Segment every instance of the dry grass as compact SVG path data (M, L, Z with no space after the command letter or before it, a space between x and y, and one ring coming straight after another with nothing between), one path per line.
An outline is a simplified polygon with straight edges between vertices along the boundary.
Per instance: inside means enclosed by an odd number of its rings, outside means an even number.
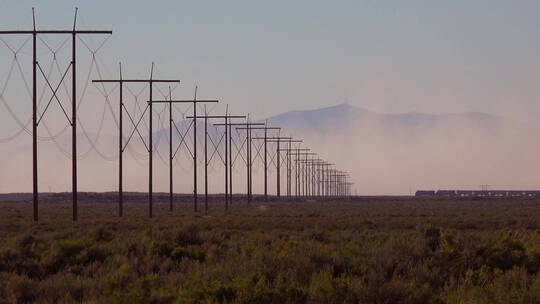
M31 223L31 203L0 203L0 302L13 302L176 303L540 303L540 200L525 199L475 200L440 200L397 198L366 198L349 201L276 201L265 203L259 201L248 207L238 199L227 214L217 198L211 202L209 214L193 214L189 197L178 197L173 214L169 214L165 196L160 196L155 205L155 218L148 219L144 196L132 195L125 206L125 218L116 218L115 196L85 194L80 205L80 222L71 222L71 206L63 195L49 197L41 206L41 221L37 224Z

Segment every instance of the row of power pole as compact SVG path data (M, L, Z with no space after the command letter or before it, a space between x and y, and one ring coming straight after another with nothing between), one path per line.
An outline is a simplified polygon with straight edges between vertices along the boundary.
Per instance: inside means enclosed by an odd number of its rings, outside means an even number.
M153 217L154 184L153 179L153 133L153 104L163 104L168 106L169 138L169 212L174 210L174 174L173 165L179 149L183 146L190 153L193 160L193 212L199 212L198 199L198 168L197 124L199 120L204 120L204 211L208 212L209 191L208 174L209 159L208 132L209 120L221 120L213 125L223 129L224 147L224 193L225 209L228 210L233 201L233 174L234 170L233 131L245 133L244 144L236 149L236 156L241 155L246 164L246 197L249 205L253 200L253 162L260 153L260 147L253 156L253 143L262 141L262 158L264 165L264 201L268 201L270 196L269 183L269 174L271 162L276 164L276 197L281 197L282 172L285 171L286 197L322 198L335 197L343 197L351 195L351 186L350 177L346 172L338 170L330 163L318 157L309 149L300 147L303 141L289 136L280 136L281 127L269 126L267 122L251 122L248 115L230 115L227 105L224 115L209 115L206 110L206 105L220 102L216 99L197 99L197 86L192 99L174 99L170 87L168 97L160 100L155 99L153 93L155 84L176 84L181 82L177 79L162 79L154 77L154 64L152 63L149 77L137 78L123 78L122 65L119 63L119 77L114 79L95 79L93 83L113 83L119 86L118 105L118 120L119 124L118 143L118 217L124 217L124 194L123 185L124 159L123 154L134 136L138 136L144 145L148 154L148 216ZM71 61L64 75L71 69L71 96L72 107L71 117L66 117L72 129L72 219L78 221L77 153L77 35L113 34L111 30L80 30L76 28L77 14L76 10L72 29L64 30L37 30L34 9L33 12L33 28L29 30L0 31L0 35L32 35L32 130L33 216L34 222L39 220L38 161L38 126L48 105L40 116L38 112L38 70L46 82L52 96L50 101L56 101L62 106L57 92L64 80L64 76L56 85L56 90L44 72L38 60L37 41L38 37L44 35L71 35ZM123 92L126 85L136 83L148 85L148 98L145 108L137 118L126 107ZM191 121L186 133L181 132L177 125L172 109L174 104L190 104L193 108L193 113L185 118ZM144 136L140 124L145 118L148 123L148 134ZM186 136L190 129L193 133L192 146L187 145ZM123 131L126 123L132 127L127 137ZM204 105L205 111L203 115L197 113L198 105ZM264 136L252 136L257 131L263 131ZM275 154L270 148L269 144L275 144ZM180 139L176 144L173 140L175 135ZM245 153L239 150L245 145ZM219 144L213 148L219 149Z

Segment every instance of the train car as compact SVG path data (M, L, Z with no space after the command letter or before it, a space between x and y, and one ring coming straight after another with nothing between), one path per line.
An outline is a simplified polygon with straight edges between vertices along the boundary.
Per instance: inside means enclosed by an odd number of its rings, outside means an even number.
M422 190L417 190L415 194L416 197L431 197L435 196L435 191L431 190L426 190L428 191Z
M418 190L415 194L416 197L443 197L468 198L466 197L475 198L492 198L515 197L529 197L531 198L540 197L540 191L532 190L534 191L522 190L459 190Z

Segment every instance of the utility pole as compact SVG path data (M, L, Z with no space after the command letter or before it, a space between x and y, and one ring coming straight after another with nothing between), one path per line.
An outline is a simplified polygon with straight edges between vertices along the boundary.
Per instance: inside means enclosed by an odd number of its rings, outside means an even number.
M300 168L301 161L302 163L301 157L307 155L313 155L317 153L308 152L306 152L311 150L308 148L301 148L297 147L299 148L294 148L289 151L289 155L296 156L295 161L296 172L295 173L295 193L297 197L303 195L302 192L304 186L303 185L303 169Z
M348 197L350 199L352 195L351 190L352 185L354 185L354 183L350 182L348 182L344 185L346 185L346 194Z
M315 167L317 164L317 166L324 162L324 160L320 159L316 159L310 158L312 159L302 161L302 163L306 166L310 168L308 176L309 190L308 192L309 196L314 197L317 191L316 186L316 171Z
M246 189L248 205L252 199L251 192L251 136L251 132L250 127L255 126L261 126L265 123L252 123L247 120L243 123L228 123L229 129L233 126L237 126L236 129L241 129L246 130L246 160L247 190ZM218 126L225 125L223 124L213 124ZM231 190L231 200L232 198L232 188ZM232 171L232 166L231 169ZM232 182L232 177L231 180Z
M291 151L293 151L292 147L291 143L292 145L293 140L289 139L288 142L288 147L286 156L287 158L287 196L291 198L292 192L292 172L291 155ZM299 140L298 141L294 141L300 143L303 141Z
M237 118L241 118L245 119L247 116L232 115L228 114L228 105L226 113L224 118L225 120L223 124L218 123L213 126L224 126L225 146L225 209L228 210L229 205L232 204L233 190L232 184L233 182L233 170L232 147L232 131L231 129L232 119Z
M260 127L252 127L249 129L254 130L264 130L264 137L261 138L257 137L251 138L254 139L263 139L264 141L264 201L267 202L268 198L268 184L267 177L268 171L267 156L267 146L268 140L267 131L270 130L279 130L282 128L278 127L269 127L265 125L266 126ZM248 129L246 128L236 128L239 129Z
M323 163L321 164L322 168L322 181L321 179L322 187L322 195L323 197L327 197L330 196L329 187L330 180L329 175L330 177L329 170L330 170L329 167L334 165L335 164L327 163Z
M125 150L135 132L137 132L144 144L144 138L138 129L139 125L147 111L149 112L149 136L148 145L145 144L147 151L149 154L149 174L148 213L150 218L153 217L153 132L153 119L152 114L153 94L153 86L157 83L179 83L181 80L165 79L154 79L153 76L154 63L152 63L150 74L150 78L146 79L125 79L122 77L121 66L120 64L120 79L109 79L93 80L92 83L118 83L120 88L119 117L119 213L119 217L123 217L123 153ZM123 84L141 83L149 85L149 100L145 109L136 123L131 116L123 101ZM125 144L123 144L123 112L125 111L134 128L132 131Z
M193 150L193 164L194 168L193 183L193 208L194 212L198 212L197 200L198 202L197 181L197 123L197 119L194 117L197 117L197 104L202 103L218 103L218 100L197 100L197 92L198 88L196 85L193 100L166 100L150 101L150 105L152 103L192 103L193 105Z
M344 187L346 183L346 179L348 178L348 174L346 172L342 171L338 171L336 175L336 182L337 196L340 197L344 197L345 195Z
M304 156L304 161L303 163L300 159L300 164L302 168L302 179L301 177L302 182L303 196L307 198L309 195L309 166L307 166L308 158L308 156L312 156L317 154L312 152L310 153L302 153Z
M226 115L206 115L208 114L198 116L195 118L203 118L205 121L205 210L207 213L208 209L208 164L209 166L207 155L207 141L208 133L207 131L208 119L225 119L225 123L224 125L228 126L228 120L236 118L246 118L246 116L236 115L228 115L228 106L227 108ZM227 127L226 126L224 135L225 139L225 155L224 159L225 173L225 206L227 211L229 202L228 193L228 163L229 159L228 155L231 149L227 147L228 145L228 141L227 137L228 133ZM194 118L194 116L187 116L186 119Z
M266 137L266 141L268 142L272 142L276 143L276 160L277 158L276 165L277 174L276 179L276 193L277 197L281 197L281 156L280 151L290 151L286 149L281 149L280 144L283 143L287 143L287 139L291 142L303 142L300 140L293 140L292 137L281 137L277 136L279 137ZM252 139L264 139L264 137L256 137Z
M76 56L76 36L82 34L112 34L112 31L94 30L77 30L76 25L78 9L76 7L73 28L70 30L37 30L36 26L35 11L32 7L33 26L33 30L14 30L0 31L0 35L32 35L32 70L32 131L33 171L33 217L34 221L38 221L38 168L37 163L38 159L37 154L37 130L39 123L45 112L38 119L37 106L37 73L38 69L42 74L52 92L52 96L49 102L54 98L61 105L60 101L57 95L57 89L53 89L42 68L37 59L37 39L38 35L71 35L72 46L71 50L72 56L70 64L67 69L66 74L71 67L72 77L72 114L70 120L64 110L72 129L72 210L72 215L73 221L77 221L78 217L77 180L77 101L76 85L77 83ZM61 78L60 84L64 82L64 77Z

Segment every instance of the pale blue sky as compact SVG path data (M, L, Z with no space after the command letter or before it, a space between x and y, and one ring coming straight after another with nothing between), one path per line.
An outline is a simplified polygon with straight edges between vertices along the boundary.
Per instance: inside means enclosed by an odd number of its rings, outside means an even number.
M235 112L251 112L260 118L294 109L314 108L338 103L345 100L352 104L383 112L419 111L437 113L471 111L483 111L531 122L540 114L540 1L455 0L451 1L313 1L101 1L50 1L0 0L0 29L27 28L31 27L31 7L36 6L39 27L44 28L70 27L74 6L80 9L80 27L112 29L114 33L102 55L113 72L117 61L123 61L127 75L135 77L147 72L150 62L155 60L160 77L181 78L183 85L177 95L190 96L194 83L198 83L204 97L217 97L231 105Z

